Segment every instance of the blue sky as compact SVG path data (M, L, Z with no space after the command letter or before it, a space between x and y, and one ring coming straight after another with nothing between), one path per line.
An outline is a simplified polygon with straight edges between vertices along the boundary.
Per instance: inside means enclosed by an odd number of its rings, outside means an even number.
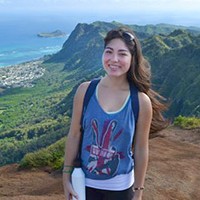
M117 10L119 11L123 9L130 11L131 10L162 10L191 11L195 11L193 10L199 11L200 9L200 1L198 0L171 0L173 1L165 0L0 0L0 6L6 9L8 8L15 9L21 8L32 9L47 9L51 10L58 9L64 9L68 10L69 9L90 10L91 8L95 10L113 10L111 11Z
M200 0L134 0L0 0L0 13L10 13L10 14L18 12L23 13L38 12L47 12L50 14L61 13L62 12L68 13L68 15L79 20L89 18L94 21L98 20L113 21L113 20L128 23L135 23L143 21L145 25L145 23L172 23L182 25L196 25L200 27Z

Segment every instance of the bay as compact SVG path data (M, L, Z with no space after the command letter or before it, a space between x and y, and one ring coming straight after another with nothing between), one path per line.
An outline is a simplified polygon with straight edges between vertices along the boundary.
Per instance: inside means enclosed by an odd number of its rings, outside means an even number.
M0 14L0 67L4 67L17 64L28 61L41 58L45 55L50 55L59 51L74 27L74 26L66 16L58 15L43 14L37 15L32 13L30 14L22 14L16 13L9 15L4 13L4 15ZM66 33L66 37L56 38L42 38L37 36L38 33L43 32L52 32L56 30L60 30Z

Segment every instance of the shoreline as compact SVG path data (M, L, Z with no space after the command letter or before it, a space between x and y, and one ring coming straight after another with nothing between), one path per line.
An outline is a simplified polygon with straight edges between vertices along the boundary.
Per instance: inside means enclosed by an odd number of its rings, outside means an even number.
M6 65L2 65L0 66L0 70L3 69L11 67L14 67L12 68L16 67L16 68L23 64L26 64L38 61L42 60L43 62L44 60L44 59L42 56L41 58L31 59L32 60L23 61L19 63L12 64Z

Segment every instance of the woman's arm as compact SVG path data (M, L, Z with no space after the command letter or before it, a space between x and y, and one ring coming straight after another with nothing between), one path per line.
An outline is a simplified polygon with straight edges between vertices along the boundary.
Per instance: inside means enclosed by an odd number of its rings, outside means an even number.
M139 116L136 128L135 138L134 145L134 159L135 163L134 167L135 177L134 188L139 188L144 187L145 177L147 169L149 153L149 135L150 127L152 119L152 107L151 102L149 98L146 94L142 93L139 93L139 108L140 108L139 112ZM140 190L135 190L134 200L141 200L142 198L142 190L138 189Z
M77 195L73 189L73 188L71 184L71 175L70 171L71 171L73 167L73 163L78 153L81 134L80 130L81 126L80 124L82 112L83 102L84 96L86 91L89 84L89 82L86 82L81 84L78 88L74 97L73 106L73 110L70 128L69 132L67 136L66 144L65 149L65 156L63 178L63 185L64 189L65 197L66 200L70 200L72 195L76 197Z

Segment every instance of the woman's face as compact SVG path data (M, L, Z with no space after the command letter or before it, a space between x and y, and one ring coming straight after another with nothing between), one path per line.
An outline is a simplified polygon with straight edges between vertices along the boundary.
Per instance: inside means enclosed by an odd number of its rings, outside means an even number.
M132 56L128 48L123 40L119 38L117 38L112 40L111 40L107 45L104 50L102 59L103 65L105 70L109 76L116 76L114 77L126 76L131 64L131 60Z

